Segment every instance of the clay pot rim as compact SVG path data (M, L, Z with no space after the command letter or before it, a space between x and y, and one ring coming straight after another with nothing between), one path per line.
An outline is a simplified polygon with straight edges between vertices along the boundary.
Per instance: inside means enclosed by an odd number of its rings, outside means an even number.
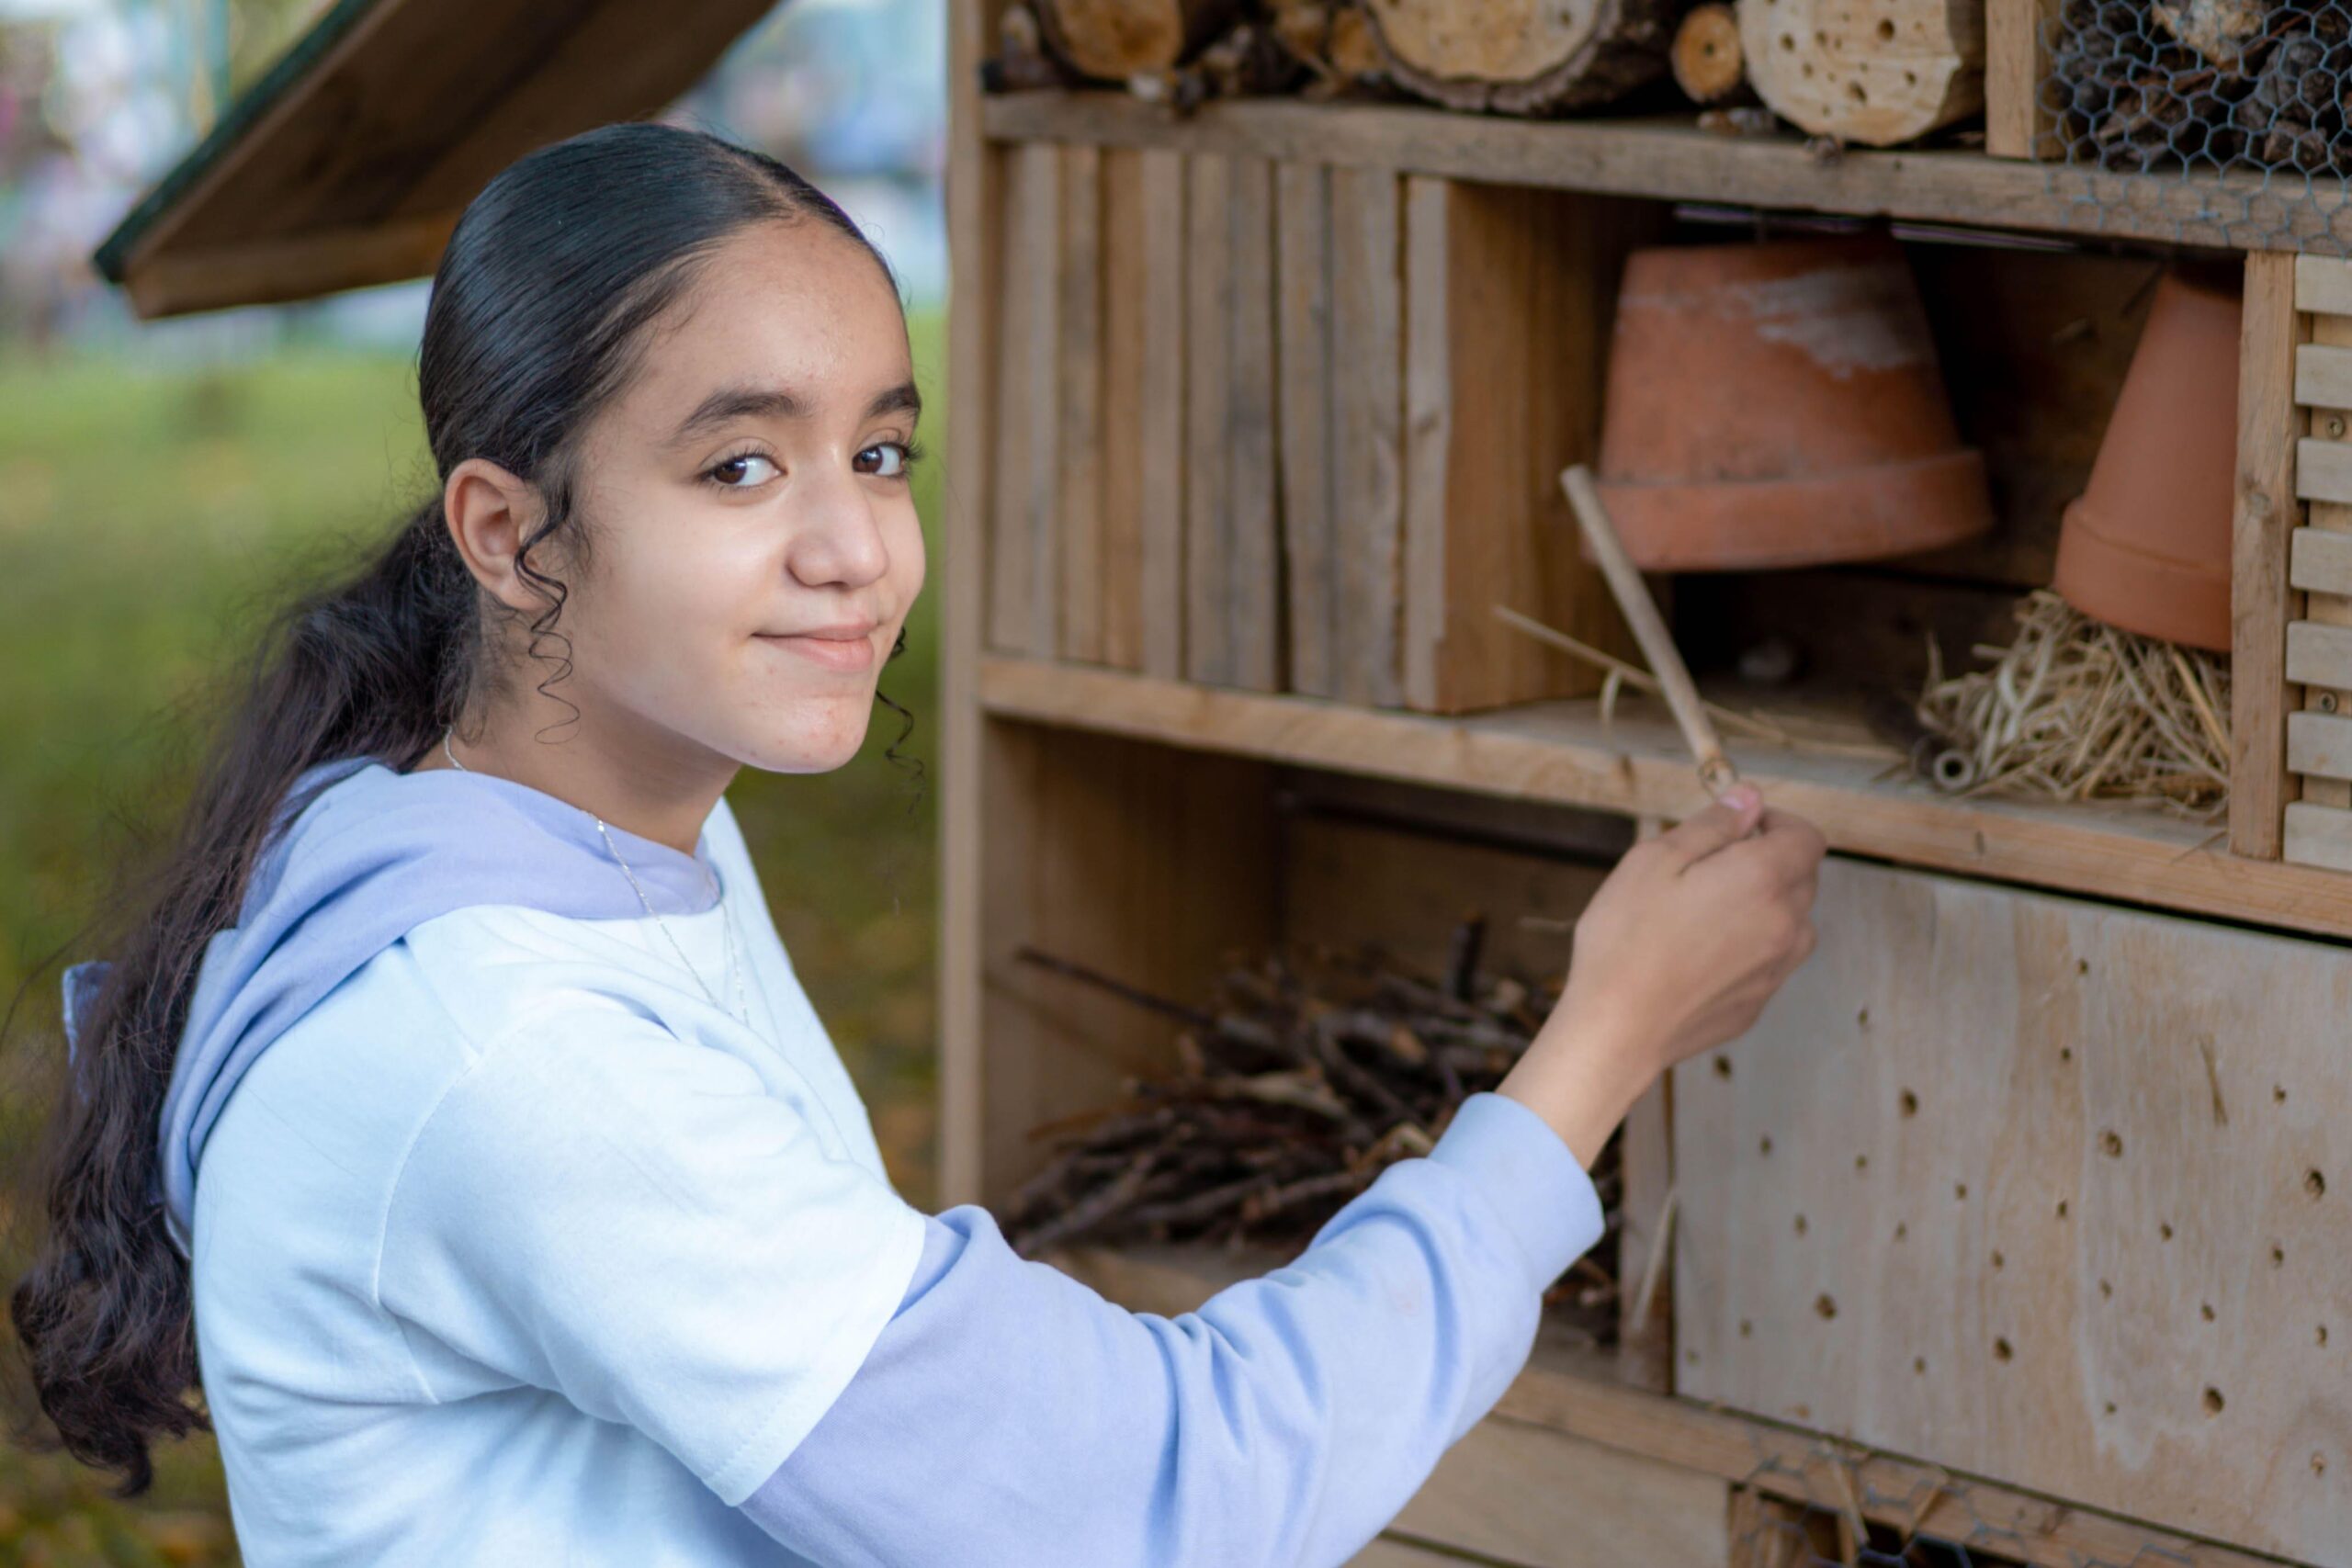
M1717 529L1716 547L1702 552L1674 547L1710 530L1701 525L1651 527L1638 518L1619 520L1620 530L1638 569L1646 571L1762 570L1901 558L1950 547L1988 532L1994 522L1981 452L1964 447L1909 460L1770 479L1666 482L1600 479L1595 487L1611 513L1662 508L1683 521L1746 510L1754 517L1740 527ZM1806 525L1789 521L1799 511L1816 517L1841 509L1850 516L1866 498L1873 513L1937 520L1896 547L1857 554L1853 531L1808 533ZM1966 492L1969 503L1955 508L1951 503L1956 492Z

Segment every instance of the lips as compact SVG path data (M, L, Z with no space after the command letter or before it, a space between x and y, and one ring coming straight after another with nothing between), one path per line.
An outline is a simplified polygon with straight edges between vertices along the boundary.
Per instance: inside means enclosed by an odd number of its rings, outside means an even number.
M816 633L778 636L759 633L759 639L834 671L853 672L870 669L876 658L871 632L863 635L821 634Z

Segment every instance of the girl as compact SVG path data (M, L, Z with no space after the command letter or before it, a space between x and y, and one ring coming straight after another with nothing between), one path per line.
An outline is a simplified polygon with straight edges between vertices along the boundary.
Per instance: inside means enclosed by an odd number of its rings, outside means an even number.
M1819 835L1742 793L1629 854L1580 921L1566 994L1499 1092L1471 1097L1428 1156L1397 1164L1327 1224L1301 1258L1176 1319L1130 1314L1009 1248L978 1206L925 1216L892 1191L859 1100L791 968L723 792L738 770L827 771L854 756L925 564L908 479L920 407L888 268L834 205L778 163L690 130L628 123L544 148L503 172L463 213L435 276L418 370L440 489L361 573L292 613L202 779L162 883L115 958L67 972L70 1071L46 1244L13 1303L42 1404L71 1452L144 1486L152 1441L215 1425L243 1554L253 1565L330 1564L1330 1565L1361 1549L1504 1389L1531 1349L1543 1291L1603 1228L1585 1167L1634 1097L1670 1062L1738 1034L1807 951Z

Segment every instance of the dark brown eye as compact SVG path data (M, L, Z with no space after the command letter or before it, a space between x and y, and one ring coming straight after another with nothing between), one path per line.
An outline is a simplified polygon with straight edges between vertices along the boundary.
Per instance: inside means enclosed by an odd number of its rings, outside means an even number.
M907 449L902 443L886 442L871 446L858 452L855 461L856 471L889 478L903 477L909 458Z

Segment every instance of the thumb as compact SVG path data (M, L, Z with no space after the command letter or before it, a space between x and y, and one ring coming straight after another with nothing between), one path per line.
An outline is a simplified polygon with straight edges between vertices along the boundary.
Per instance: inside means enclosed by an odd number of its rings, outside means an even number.
M1715 802L1688 818L1657 840L1679 868L1689 866L1746 838L1762 818L1761 795L1751 785L1741 783L1725 791Z

